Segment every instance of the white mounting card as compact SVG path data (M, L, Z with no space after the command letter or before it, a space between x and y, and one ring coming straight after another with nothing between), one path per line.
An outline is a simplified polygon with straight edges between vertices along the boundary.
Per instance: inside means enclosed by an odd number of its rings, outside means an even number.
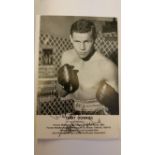
M120 79L120 0L101 0L91 1L87 0L83 1L72 0L64 1L46 0L42 1L36 0L35 3L35 138L38 139L120 139L120 133Z

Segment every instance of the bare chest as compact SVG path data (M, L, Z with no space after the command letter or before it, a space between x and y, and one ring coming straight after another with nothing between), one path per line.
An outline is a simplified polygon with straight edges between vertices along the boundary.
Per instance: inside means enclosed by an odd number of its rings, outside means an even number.
M78 71L78 76L80 89L85 89L83 90L90 89L96 89L96 88L101 80L103 80L104 76L103 78L103 74L100 69L100 68L97 63L93 63L93 62L91 63L74 63L75 69L79 70Z

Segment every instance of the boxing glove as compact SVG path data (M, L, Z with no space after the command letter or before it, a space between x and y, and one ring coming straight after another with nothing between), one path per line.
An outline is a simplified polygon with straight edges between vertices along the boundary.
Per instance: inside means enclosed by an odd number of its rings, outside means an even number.
M73 68L75 67L68 64L66 64L64 65L58 70L58 74L57 77L58 75L59 91L61 93L58 93L62 95L60 96L66 96L67 94L75 92L78 88L79 87L79 83L78 76L77 77L78 70L76 70Z
M102 82L101 82L97 91L96 96L97 100L108 109L108 113L112 114L113 115L118 115L119 113L119 96L117 92L108 84L104 81Z

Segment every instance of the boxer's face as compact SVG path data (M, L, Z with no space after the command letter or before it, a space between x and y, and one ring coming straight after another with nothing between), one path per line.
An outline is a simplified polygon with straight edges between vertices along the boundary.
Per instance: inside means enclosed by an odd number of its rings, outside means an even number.
M92 38L92 34L91 32L83 33L73 32L72 36L71 34L70 37L70 38L76 52L81 59L84 59L88 57L91 53L93 49L94 39Z

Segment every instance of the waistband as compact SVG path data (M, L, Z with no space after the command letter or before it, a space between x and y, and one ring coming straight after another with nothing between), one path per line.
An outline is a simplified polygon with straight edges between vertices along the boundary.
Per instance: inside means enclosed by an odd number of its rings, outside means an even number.
M75 111L88 112L95 112L96 110L96 112L101 110L106 111L106 107L105 106L100 104L97 100L98 99L90 99L88 100L74 100L74 107Z

